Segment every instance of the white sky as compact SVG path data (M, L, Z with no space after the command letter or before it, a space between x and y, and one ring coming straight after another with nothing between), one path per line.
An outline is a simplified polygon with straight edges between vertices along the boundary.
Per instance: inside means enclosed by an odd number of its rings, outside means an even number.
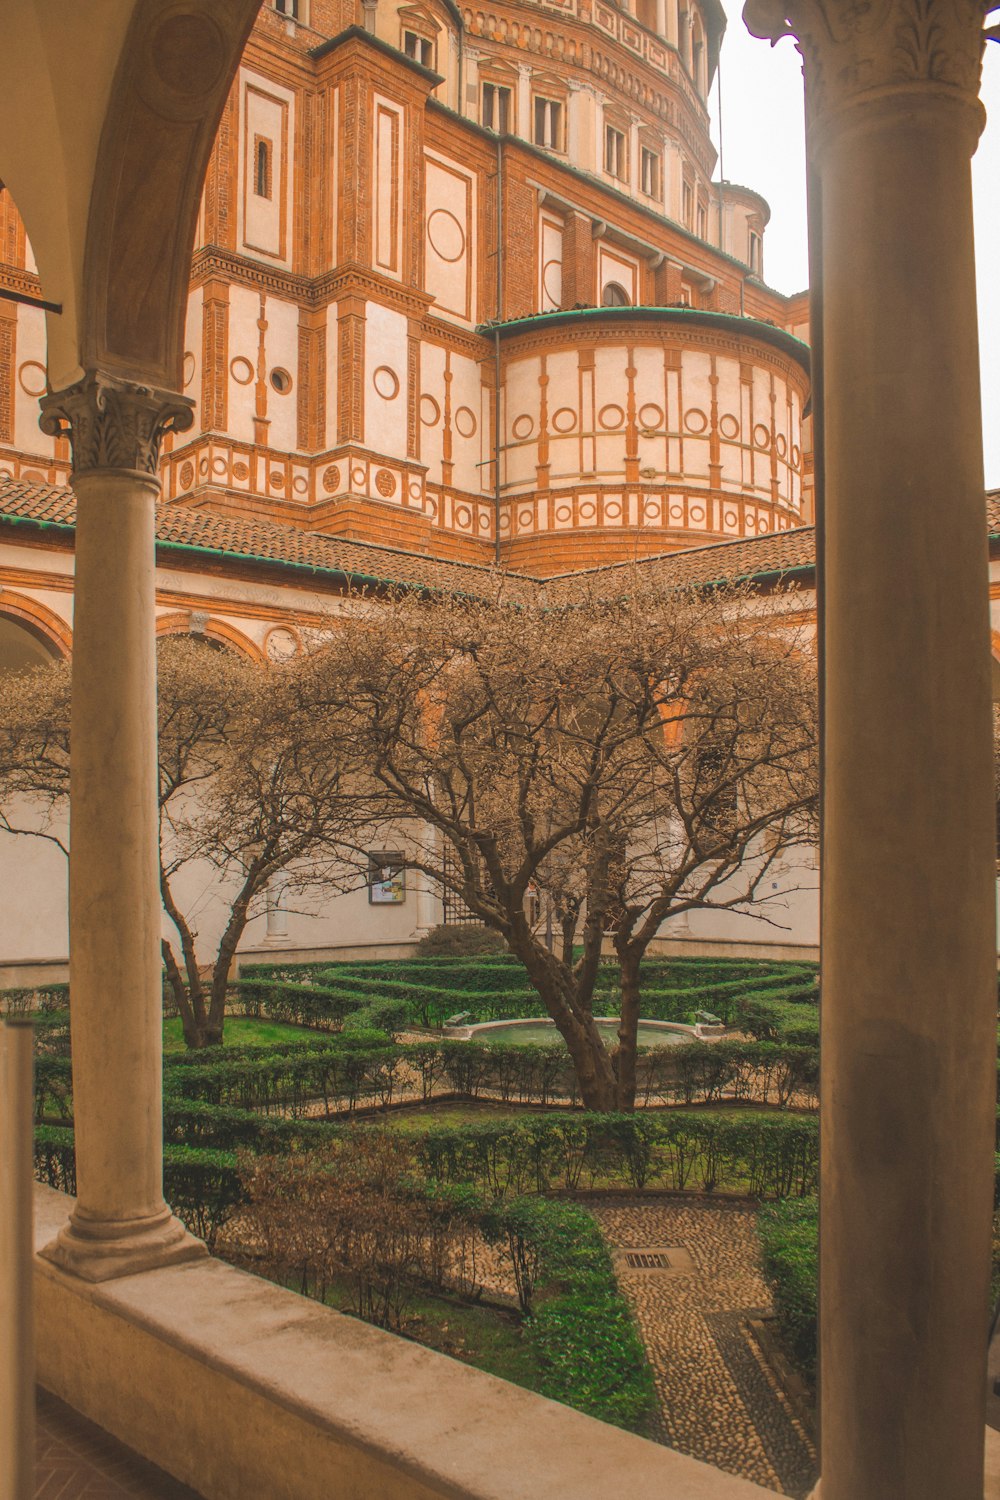
M808 283L807 266L803 110L801 59L791 38L773 47L750 36L742 22L740 0L728 0L729 22L723 45L721 68L723 173L728 180L760 191L771 205L772 215L765 237L765 279L786 294L803 289ZM982 95L989 119L974 162L974 179L984 412L985 467L987 487L1000 487L1000 269L995 252L1000 243L1000 44L987 44ZM716 145L719 102L717 89L711 99Z

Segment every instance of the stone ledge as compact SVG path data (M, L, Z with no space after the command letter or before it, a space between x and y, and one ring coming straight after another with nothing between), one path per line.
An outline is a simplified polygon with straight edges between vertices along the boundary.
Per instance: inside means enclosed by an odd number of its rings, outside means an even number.
M659 1500L752 1500L771 1493L317 1304L212 1259L97 1284L84 1283L43 1260L36 1261L38 1376L43 1385L147 1458L212 1500L244 1500L247 1495L267 1495L269 1500L314 1500L317 1495L336 1494L339 1500L532 1500L543 1494L554 1500L606 1500L609 1495L657 1496ZM65 1221L73 1200L46 1187L36 1187L36 1245L45 1245Z

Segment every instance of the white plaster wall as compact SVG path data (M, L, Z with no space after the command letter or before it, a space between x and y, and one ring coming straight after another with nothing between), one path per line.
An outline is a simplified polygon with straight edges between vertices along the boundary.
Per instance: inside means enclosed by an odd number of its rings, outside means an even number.
M420 461L428 467L428 480L437 483L441 482L441 467L443 448L443 430L445 351L440 346L421 340L420 351L420 399L419 403Z
M68 953L68 864L65 856L54 844L38 838L0 833L0 884L4 892L0 907L0 962L36 959L65 959ZM66 835L66 822L63 818L55 827L62 835Z
M246 287L235 285L230 287L229 322L228 421L230 435L240 441L250 443L254 440L255 385L258 358L260 297L257 292ZM244 362L249 365L251 374L248 384L238 380L233 373L234 367L245 370Z
M364 407L365 411L365 445L381 454L399 458L406 457L407 361L408 324L405 315L375 302L366 303Z
M237 223L238 244L241 252L254 258L287 268L291 268L293 209L293 145L295 138L295 97L292 92L273 81L243 68L240 74L240 168ZM254 190L254 141L258 135L271 142L272 177L270 198L259 197Z
M190 293L186 309L184 343L183 394L195 402L194 425L192 431L197 432L202 428L203 330L203 288L199 286Z
M54 453L54 439L43 434L38 424L39 412L39 395L43 394L46 382L47 344L44 312L38 308L21 305L17 310L16 345L16 373L14 385L14 446L22 451L50 458Z
M265 315L268 325L265 337L265 349L267 369L267 414L270 424L268 431L268 446L281 450L294 451L297 447L298 334L299 312L297 305L268 296L265 303ZM275 390L270 381L271 372L277 368L285 370L291 377L291 388L283 394Z
M488 436L481 423L480 403L483 386L477 361L452 353L451 360L452 455L454 464L453 479L456 487L470 491L480 491L484 488L485 468L480 466L480 460L487 456Z

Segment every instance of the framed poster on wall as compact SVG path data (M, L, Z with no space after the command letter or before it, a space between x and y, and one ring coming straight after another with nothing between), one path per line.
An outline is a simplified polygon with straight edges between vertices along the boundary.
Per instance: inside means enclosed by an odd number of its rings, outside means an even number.
M402 904L405 900L405 871L402 852L391 850L370 850L369 855L368 894L369 904Z

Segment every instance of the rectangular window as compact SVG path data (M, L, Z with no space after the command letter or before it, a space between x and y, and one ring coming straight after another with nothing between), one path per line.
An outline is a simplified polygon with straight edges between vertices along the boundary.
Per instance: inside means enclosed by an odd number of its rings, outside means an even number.
M482 126L499 134L507 134L511 130L512 92L510 88L486 82L482 86Z
M562 102L535 96L534 102L534 144L562 151Z
M256 135L254 143L254 191L256 196L270 200L272 196L272 142L266 138Z
M694 202L694 192L690 183L684 182L682 190L682 222L689 229L693 227Z
M757 232L749 231L749 264L751 272L757 276L762 275L762 238Z
M608 174L619 179L623 179L627 176L626 165L627 160L626 149L626 139L623 132L607 124L605 128L605 169Z
M274 0L274 8L278 13L282 14L291 19L299 19L299 0Z
M404 30L403 35L403 49L406 56L416 61L425 67L432 68L434 50L433 43L425 37L412 31Z
M659 200L662 196L661 179L661 158L656 152L644 147L641 150L641 190L645 195Z
M704 205L699 204L697 211L697 225L696 232L699 238L703 240L707 238L707 211Z

